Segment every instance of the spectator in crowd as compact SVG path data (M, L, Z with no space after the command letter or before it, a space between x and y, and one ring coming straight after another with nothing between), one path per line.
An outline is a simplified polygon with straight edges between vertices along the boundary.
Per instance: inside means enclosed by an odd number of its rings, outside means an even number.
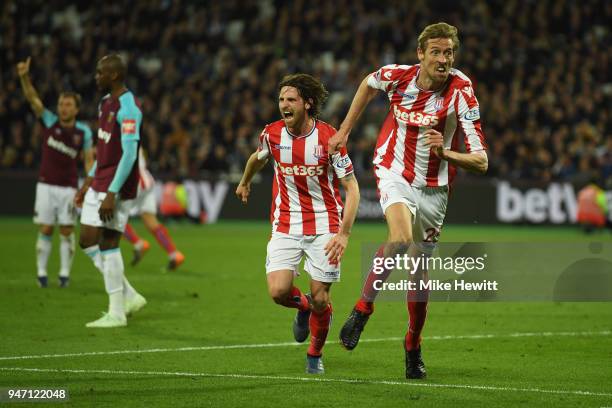
M181 176L194 176L208 172L240 172L235 163L243 163L256 144L257 130L274 120L276 113L274 84L286 73L308 70L329 86L330 100L322 117L334 126L343 117L362 76L380 66L398 60L415 63L416 44L403 44L405 38L416 38L415 28L441 20L459 26L464 51L456 56L465 72L480 82L474 84L482 107L486 133L497 136L490 141L490 176L514 179L571 180L586 178L578 173L597 173L601 179L610 178L610 148L612 144L610 53L612 3L604 0L567 1L476 0L468 2L437 0L415 2L326 0L284 2L277 0L205 2L187 1L136 1L127 9L116 2L67 3L8 0L0 6L0 58L3 66L13 66L23 55L32 55L36 63L34 75L51 79L39 88L44 101L54 101L61 89L71 89L83 95L85 102L98 100L91 71L97 59L112 50L124 53L132 65L127 83L142 97L145 118L142 140L150 154L151 170ZM0 168L35 168L39 154L34 135L40 130L17 90L13 70L2 70L0 81ZM353 132L353 142L348 146L359 176L371 174L369 161L372 148L368 125L380 122L387 109L384 98L373 102L367 116ZM95 104L85 103L81 116L96 122Z

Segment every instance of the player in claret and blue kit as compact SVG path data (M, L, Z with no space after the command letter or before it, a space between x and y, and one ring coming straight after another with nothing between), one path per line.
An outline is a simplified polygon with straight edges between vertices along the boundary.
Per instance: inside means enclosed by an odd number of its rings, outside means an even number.
M34 222L40 226L36 247L37 259L37 274L38 284L43 288L48 286L47 265L52 248L52 238L54 226L58 224L60 232L60 262L59 283L60 287L68 287L74 252L75 240L73 232L75 217L73 201L77 189L78 173L78 162L83 155L85 161L85 168L87 172L93 163L92 131L86 124L76 120L81 101L80 95L73 92L62 92L58 98L57 115L45 108L29 77L30 58L17 64L17 71L24 94L36 116L42 121L43 127L41 146L42 151L40 168L36 192Z
M80 245L103 275L106 291L109 297L109 309L100 319L88 323L86 327L99 328L121 327L127 325L126 316L139 310L146 304L145 298L135 291L124 275L124 265L119 246L120 239L127 223L130 210L136 197L138 181L138 151L142 118L142 112L139 104L132 92L127 89L124 83L127 67L119 55L109 55L102 58L97 65L95 78L99 90L110 93L103 97L99 107L99 122L96 161L82 187L75 197L75 205L82 207Z

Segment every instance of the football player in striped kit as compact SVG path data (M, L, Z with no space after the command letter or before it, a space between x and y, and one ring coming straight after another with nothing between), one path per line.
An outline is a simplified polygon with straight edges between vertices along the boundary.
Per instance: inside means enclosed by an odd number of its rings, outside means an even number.
M390 101L390 110L380 130L374 154L374 170L380 195L380 202L388 227L388 241L379 249L375 257L386 257L407 253L411 256L429 256L435 248L445 217L449 188L457 167L481 174L486 172L488 165L484 135L481 126L479 107L470 78L452 66L459 44L457 28L445 23L428 25L418 37L417 57L421 63L414 65L387 65L367 76L360 85L345 119L338 132L329 142L329 149L333 152L344 147L352 128L368 104L379 91L386 93ZM409 323L405 340L406 378L424 378L426 373L421 354L420 335L424 325L427 311L428 291L407 292ZM361 296L341 330L340 339L345 348L350 350L356 347L365 324L374 310L374 301L377 294L373 284L377 280L385 279L391 271L380 274L370 271L363 288ZM418 281L428 279L426 269L421 269L412 276ZM459 138L462 134L467 153L458 152Z
M322 351L331 322L332 308L330 300L330 286L340 280L340 262L346 248L358 207L359 190L350 158L344 148L333 154L328 153L328 140L337 130L317 117L328 93L320 81L307 74L294 74L284 78L279 85L279 108L282 119L267 125L261 134L257 151L250 156L236 194L246 204L250 191L252 178L270 159L274 167L274 174L271 213L272 234L267 247L266 269L269 294L278 305L298 309L293 325L294 339L302 343L311 336L306 358L306 373L323 374ZM293 284L302 256L306 256L305 269L310 276L310 294L304 294ZM339 191L340 184L346 192L346 206L342 202Z

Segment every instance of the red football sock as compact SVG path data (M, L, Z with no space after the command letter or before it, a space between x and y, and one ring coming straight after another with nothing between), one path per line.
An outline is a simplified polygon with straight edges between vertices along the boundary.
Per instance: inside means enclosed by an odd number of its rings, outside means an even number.
M138 243L140 241L140 237L138 236L136 232L130 224L128 223L125 228L124 233L124 235L128 241L134 244Z
M292 287L290 296L281 304L286 307L292 308L296 308L302 311L309 310L310 308L310 303L307 298L300 290L300 289L294 286Z
M160 245L169 255L176 251L175 245L172 240L165 227L161 223L153 232L156 239Z
M355 307L358 311L369 315L373 313L374 309L374 303L379 291L374 288L374 282L378 280L383 282L386 281L392 270L381 267L377 268L383 268L382 272L378 273L374 273L374 266L372 266L370 270L363 286L361 296ZM384 258L384 244L377 251L374 257L377 258Z
M323 347L327 337L330 325L332 313L332 308L331 304L328 304L327 308L320 312L312 311L309 320L309 325L311 333L310 344L307 353L312 356L321 356Z
M429 292L428 290L418 290L416 291L409 291L407 294L407 304L409 316L409 323L408 330L405 337L405 347L408 351L416 349L420 346L421 338L421 333L425 323L427 312L427 303Z

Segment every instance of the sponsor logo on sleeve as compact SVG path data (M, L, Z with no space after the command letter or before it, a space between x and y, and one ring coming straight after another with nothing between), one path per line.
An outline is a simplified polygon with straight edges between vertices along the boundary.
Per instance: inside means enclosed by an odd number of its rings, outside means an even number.
M345 157L341 157L337 162L336 167L344 169L348 168L351 164L350 158L347 156L343 156Z
M122 121L121 132L123 134L135 134L136 132L136 121L132 119L126 119Z
M392 72L390 71L385 71L383 75L386 80L391 80L392 74Z
M475 107L467 111L464 116L464 119L468 121L475 121L481 118L480 117L479 107Z

